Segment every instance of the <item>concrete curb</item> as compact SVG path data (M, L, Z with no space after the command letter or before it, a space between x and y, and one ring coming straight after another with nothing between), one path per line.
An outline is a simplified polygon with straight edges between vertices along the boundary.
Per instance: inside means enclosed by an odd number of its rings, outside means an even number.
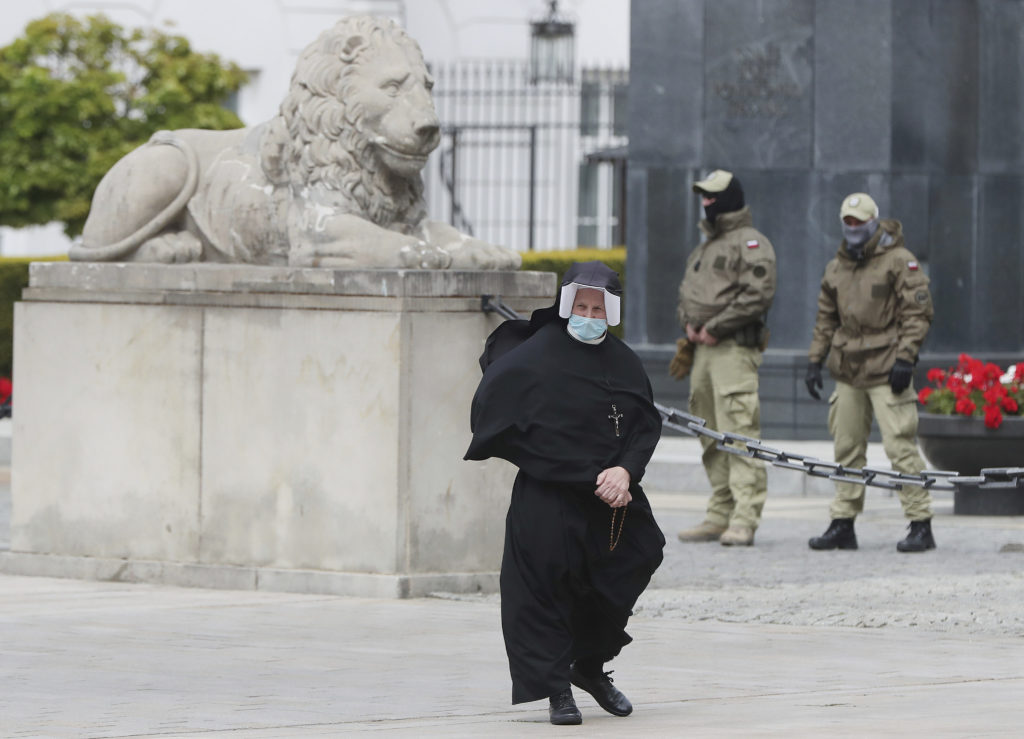
M498 573L428 573L412 575L397 575L249 567L234 567L219 565L53 555L0 551L0 574L90 580L105 582L140 583L198 588L317 594L372 598L419 598L438 592L469 593L492 593L498 590Z

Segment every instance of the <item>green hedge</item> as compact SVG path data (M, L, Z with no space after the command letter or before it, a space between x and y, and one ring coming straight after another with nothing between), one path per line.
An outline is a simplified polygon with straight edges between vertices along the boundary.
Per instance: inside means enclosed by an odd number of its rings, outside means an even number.
M599 260L618 273L624 289L621 312L624 319L625 313L626 247L616 247L609 249L584 248L573 250L530 252L523 252L521 270L534 271L548 271L556 273L559 285L564 274L572 262ZM620 324L610 328L610 332L618 337L623 338L624 325Z
M28 284L29 263L35 261L61 261L67 258L63 256L53 257L0 257L0 376L11 377L13 357L13 310L15 301L20 300L22 291Z

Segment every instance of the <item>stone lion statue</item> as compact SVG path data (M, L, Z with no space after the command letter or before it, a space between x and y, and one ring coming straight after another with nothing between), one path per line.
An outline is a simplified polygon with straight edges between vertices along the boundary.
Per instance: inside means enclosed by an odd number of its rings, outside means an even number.
M254 127L228 131L189 129L160 132L114 165L97 186L81 240L72 247L70 259L172 263L202 261L352 268L516 269L522 261L515 250L485 243L426 217L421 171L441 136L431 94L432 80L418 46L394 21L368 16L350 16L337 23L302 52L278 116Z

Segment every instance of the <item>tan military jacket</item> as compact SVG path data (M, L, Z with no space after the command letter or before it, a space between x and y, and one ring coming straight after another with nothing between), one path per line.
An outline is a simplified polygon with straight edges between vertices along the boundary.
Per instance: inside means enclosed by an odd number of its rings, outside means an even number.
M705 220L701 221L700 228L707 238L688 256L685 274L679 288L678 318L683 329L689 323L698 331L703 325L712 336L720 339L727 338L752 325L760 327L773 300L776 287L776 264L774 250L769 240L752 226L752 218L749 206L739 210L718 215L713 226ZM739 342L756 347L760 340Z
M847 254L844 242L826 267L819 294L817 319L809 352L809 361L820 362L827 357L827 366L834 378L858 387L867 387L885 383L896 358L915 363L921 345L927 334L933 317L933 307L929 289L929 281L913 254L905 248L900 221L885 219L880 222L880 228L865 246L864 258L857 261Z

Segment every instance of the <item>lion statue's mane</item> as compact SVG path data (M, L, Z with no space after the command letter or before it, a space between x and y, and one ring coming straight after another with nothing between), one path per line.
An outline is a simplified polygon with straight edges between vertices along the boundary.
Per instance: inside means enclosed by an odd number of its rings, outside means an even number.
M259 126L228 131L186 129L159 132L114 165L97 187L81 241L69 253L74 260L166 262L210 261L360 268L397 268L516 269L521 261L516 250L486 243L426 217L421 170L441 135L430 91L433 84L418 46L394 21L367 16L347 16L302 51L278 114ZM382 82L372 74L379 71L395 77Z
M360 128L364 110L353 87L354 74L371 49L381 43L392 43L410 49L426 70L420 48L397 24L368 16L354 16L326 31L303 51L297 63L287 95L281 105L280 114L271 121L261 149L261 163L269 179L276 185L320 185L347 194L358 207L358 214L378 224L402 223L410 227L424 218L422 179L418 176L390 182L377 171L371 143Z

